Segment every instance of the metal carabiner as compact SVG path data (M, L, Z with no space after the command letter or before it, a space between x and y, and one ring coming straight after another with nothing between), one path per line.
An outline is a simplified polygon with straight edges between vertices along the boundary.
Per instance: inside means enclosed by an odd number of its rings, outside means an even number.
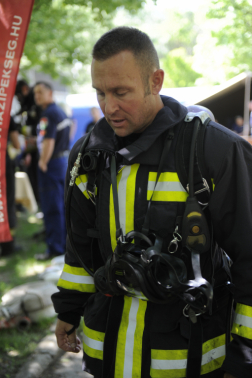
M178 227L177 225L173 234L173 239L169 244L168 248L168 252L173 254L174 253L177 251L178 247L178 243L182 241L182 237L178 232Z

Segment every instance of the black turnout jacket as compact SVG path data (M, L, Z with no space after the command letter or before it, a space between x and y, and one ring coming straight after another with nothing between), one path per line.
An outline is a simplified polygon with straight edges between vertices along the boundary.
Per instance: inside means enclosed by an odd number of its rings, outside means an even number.
M96 191L96 206L90 201L87 190L88 173L80 167L71 196L70 215L72 232L76 250L88 268L95 269L103 264L116 248L114 207L110 178L110 154L115 154L118 168L117 177L120 220L124 234L132 230L141 231L149 199L154 190L151 207L151 231L163 238L163 252L166 253L174 231L176 217L183 214L187 194L180 182L175 165L175 152L178 132L183 125L187 109L172 98L162 96L164 107L159 111L151 125L137 137L118 138L103 117L96 125L91 134L86 151L99 150L104 163L99 163L100 173ZM207 126L204 143L204 160L214 187L208 206L213 229L213 236L216 246L213 264L210 252L201 255L201 266L203 277L214 284L213 314L201 314L203 329L201 375L205 377L223 377L223 370L239 378L251 378L252 374L252 171L252 146L243 139L223 126L211 121ZM84 313L84 369L98 377L143 377L171 377L180 378L185 377L190 336L189 320L183 314L185 303L177 299L168 304L157 304L129 296L107 297L96 291L93 279L80 264L67 239L67 249L64 268L58 284L59 291L52 296L53 303L60 319L72 324L79 324L80 318ZM222 266L222 247L233 261L231 270L234 287L233 292L235 303L231 342L225 351L228 293L225 284L228 278ZM174 126L175 136L156 188L153 188L167 130ZM66 179L66 193L71 178L70 174L84 137L76 142L71 152ZM190 274L190 255L184 257ZM182 253L180 247L177 254Z

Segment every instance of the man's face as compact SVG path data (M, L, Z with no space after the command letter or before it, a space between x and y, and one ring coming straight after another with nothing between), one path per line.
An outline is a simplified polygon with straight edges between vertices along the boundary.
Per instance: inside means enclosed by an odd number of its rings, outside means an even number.
M36 105L43 107L41 108L46 108L52 101L52 91L48 88L43 85L43 84L39 84L35 86L33 92L34 90L34 98Z
M135 133L142 132L152 121L156 115L153 103L153 96L151 93L146 96L143 82L139 66L136 61L132 53L128 51L124 51L104 61L98 61L93 59L91 71L92 79L92 86L96 89L98 102L107 121L117 135L123 137Z

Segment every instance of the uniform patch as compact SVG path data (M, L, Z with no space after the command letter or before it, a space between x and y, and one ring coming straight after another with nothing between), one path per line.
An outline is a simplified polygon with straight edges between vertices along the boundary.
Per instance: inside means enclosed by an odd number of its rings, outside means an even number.
M40 130L45 130L47 128L48 124L48 118L44 117L42 118L41 119L39 125Z

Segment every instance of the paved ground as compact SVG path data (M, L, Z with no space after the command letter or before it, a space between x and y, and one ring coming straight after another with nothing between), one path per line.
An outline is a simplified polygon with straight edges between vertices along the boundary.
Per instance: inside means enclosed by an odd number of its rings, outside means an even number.
M87 378L92 378L93 376L87 373L82 371L82 350L81 352L77 354L71 353L64 353L60 358L49 365L49 366L43 374L43 378L74 378L78 377Z
M55 323L51 328L52 333L43 338L38 345L35 352L31 355L15 376L15 378L78 378L93 378L93 376L87 373L82 371L82 358L83 352L77 353L79 354L64 352L58 348L55 335L54 336Z

